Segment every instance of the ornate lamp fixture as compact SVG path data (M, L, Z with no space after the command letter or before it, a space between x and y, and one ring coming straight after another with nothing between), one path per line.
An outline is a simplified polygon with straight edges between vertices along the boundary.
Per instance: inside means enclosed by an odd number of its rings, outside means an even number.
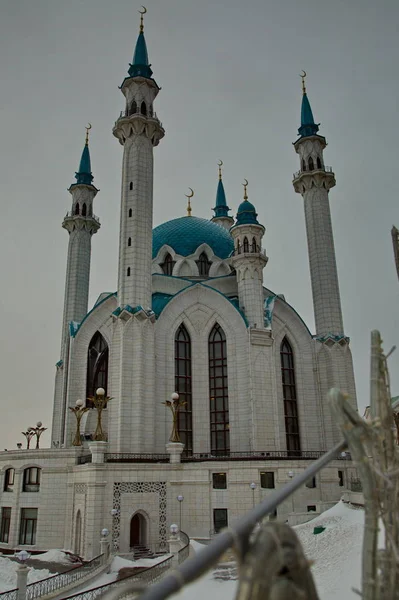
M26 440L27 444L27 449L30 449L30 443L32 438L35 434L35 433L31 427L28 427L26 431L25 432L21 432L24 436Z
M178 430L177 424L178 416L178 412L180 408L187 404L186 402L180 401L179 398L179 394L175 392L171 395L171 399L161 403L171 409L172 415L172 430L171 435L169 439L170 442L174 442L181 443L181 441Z
M107 406L108 401L113 398L106 396L105 390L102 388L98 388L95 393L95 395L89 398L97 410L97 424L96 429L94 435L94 441L107 441L107 437L106 433L102 430L102 412Z
M80 431L80 426L81 420L85 412L86 412L90 409L84 406L83 400L79 399L76 402L75 407L68 407L72 411L76 418L76 429L75 436L72 443L73 446L82 446Z

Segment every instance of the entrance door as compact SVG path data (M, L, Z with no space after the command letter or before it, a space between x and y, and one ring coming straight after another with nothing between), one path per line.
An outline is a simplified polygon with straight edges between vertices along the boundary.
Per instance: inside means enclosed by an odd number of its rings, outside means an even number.
M136 514L132 517L130 527L130 546L131 548L135 546L140 545L141 541L141 522L140 515Z

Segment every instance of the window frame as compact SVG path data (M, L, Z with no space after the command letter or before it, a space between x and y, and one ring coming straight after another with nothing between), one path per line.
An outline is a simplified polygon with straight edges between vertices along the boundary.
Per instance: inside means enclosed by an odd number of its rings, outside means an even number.
M228 371L227 350L227 342L225 333L222 327L216 322L208 336L208 365L210 408L210 423L211 455L228 456L230 453L230 434L229 411Z
M20 524L19 531L19 545L29 545L31 546L36 544L37 523L38 519L38 508L24 507L26 508L21 508ZM36 511L35 518L24 516L29 511ZM29 525L31 522L31 526Z
M4 475L4 480L3 491L6 492L12 492L15 481L15 468L11 467L10 467L5 470ZM12 482L10 482L10 478L9 475L12 471Z
M35 493L40 491L41 479L41 468L36 466L32 466L24 468L23 477L23 482L22 491L25 492L35 492ZM31 476L35 473L35 476Z
M182 443L184 443L183 456L191 456L193 452L193 431L192 408L192 363L191 338L183 322L176 331L174 341L174 357L175 379L175 390L179 395L179 400L186 403L178 410L177 427Z
M226 490L227 488L227 472L213 472L212 475L212 489L217 490ZM218 476L219 478L219 483L218 480Z
M0 543L9 544L10 525L11 523L12 507L1 507L0 531ZM6 515L5 511L9 511Z
M295 371L295 363L293 350L286 336L282 340L280 347L280 353L281 373L284 404L284 413L287 454L292 457L296 456L298 457L302 456L301 447L299 417Z
M214 508L213 511L213 517L214 533L218 533L223 529L228 526L228 509L226 508ZM225 519L217 519L217 514L225 516ZM218 525L216 524L219 523Z
M275 489L275 471L262 471L259 473L260 485L261 489ZM271 481L272 485L262 485L262 476L271 476ZM266 481L267 484L268 482L269 477L265 477L264 478Z

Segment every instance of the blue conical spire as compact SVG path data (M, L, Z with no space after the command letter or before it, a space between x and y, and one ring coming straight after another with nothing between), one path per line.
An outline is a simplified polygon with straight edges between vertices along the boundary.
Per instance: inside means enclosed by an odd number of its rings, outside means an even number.
M143 14L146 14L141 12L141 17L140 30L135 49L133 59L133 63L131 64L128 72L131 77L141 76L142 77L151 78L152 72L149 62L147 47L144 35Z
M89 130L91 128L91 124L90 126L86 128L86 136L85 145L82 153L79 167L78 172L75 173L76 183L81 184L92 185L93 177L91 171L91 164L89 148L88 144Z
M216 204L213 210L215 213L214 217L229 217L228 212L230 209L227 204L225 192L222 179L221 166L224 164L220 160L219 167L219 179L217 188L216 199Z
M302 79L302 89L303 93L301 109L301 125L298 132L301 137L305 137L313 135L316 135L319 129L319 125L315 124L313 115L309 100L306 91L305 83L304 79L307 73L303 72Z

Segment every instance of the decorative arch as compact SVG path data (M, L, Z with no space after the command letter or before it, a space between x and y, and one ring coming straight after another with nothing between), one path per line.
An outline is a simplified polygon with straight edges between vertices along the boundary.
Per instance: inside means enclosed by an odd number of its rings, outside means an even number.
M178 430L181 441L185 444L183 453L186 457L193 453L192 403L192 376L191 353L191 341L190 336L183 323L178 328L175 335L175 390L179 395L181 401L186 403L180 409L178 413Z
M289 456L301 456L301 451L299 425L295 373L294 354L287 337L283 338L280 348L280 353L282 377L282 381L284 404L284 411L286 435L286 439L287 451Z
M90 396L94 396L97 388L102 387L107 394L108 373L109 351L108 344L98 330L91 339L88 350L87 370L86 389L86 406L93 407L92 401L87 400Z
M134 99L131 105L130 114L134 114L137 113L137 103Z
M211 454L216 455L229 455L230 449L229 413L228 390L227 355L226 335L219 324L215 323L210 333L208 340L209 366L210 418Z
M245 235L243 242L243 251L244 253L248 253L249 251L249 244L248 239Z
M322 169L322 165L320 157L318 155L316 163L317 164L317 168L320 169Z
M257 246L255 237L253 237L252 240L251 251L252 253L256 253L257 251Z
M129 542L130 550L138 546L146 546L148 543L148 520L145 515L142 511L138 511L131 517L130 524L130 531Z
M163 262L160 265L160 266L162 270L165 275L170 275L170 277L173 273L173 269L175 264L175 262L169 252L165 255Z
M314 169L314 162L312 157L309 157L308 162L309 171L313 171Z
M145 102L143 101L142 101L140 109L142 115L146 116L147 114L147 107Z
M81 214L80 213L80 207L79 203L76 203L75 208L74 214L77 215Z
M83 203L82 210L82 216L87 216L87 207L86 203Z
M209 271L212 263L210 262L206 253L202 252L196 262L198 268L199 276L202 277L208 277L209 275Z

